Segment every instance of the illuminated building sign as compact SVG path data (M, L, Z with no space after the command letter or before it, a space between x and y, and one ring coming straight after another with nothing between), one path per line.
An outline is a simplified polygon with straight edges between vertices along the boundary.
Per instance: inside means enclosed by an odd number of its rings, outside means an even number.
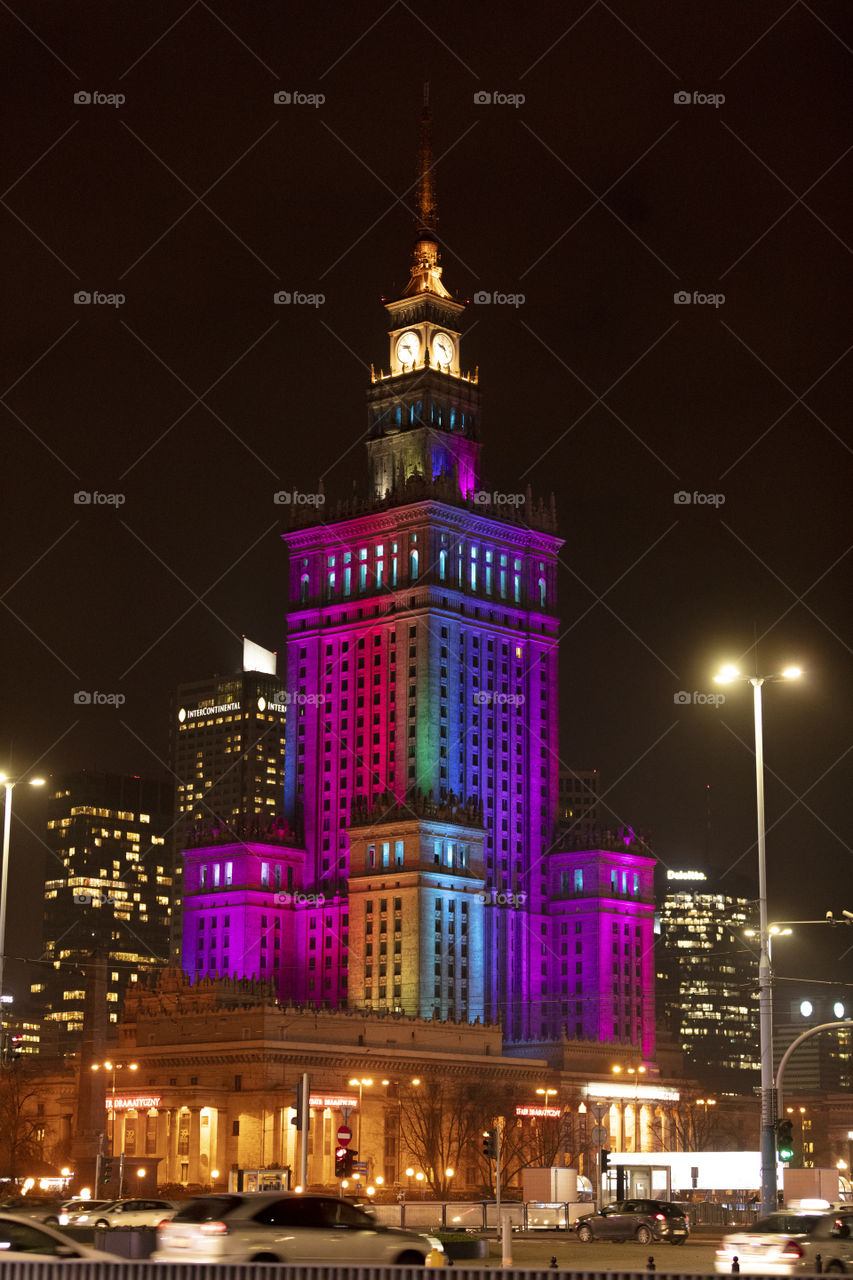
M196 718L204 718L213 715L240 710L240 702L231 702L208 707L202 707L188 710L184 708L179 709L178 718L181 723Z
M159 1108L161 1101L161 1095L142 1095L131 1097L107 1097L106 1106L108 1110L146 1110Z
M518 1117L528 1117L559 1118L562 1113L560 1108L541 1106L522 1106L515 1106L515 1115Z
M606 1084L591 1083L587 1087L587 1096L614 1099L627 1099L632 1100L636 1098L646 1101L678 1102L680 1096L677 1090L661 1086Z
M704 881L708 878L704 872L687 870L683 871L679 871L667 870L667 881Z
M340 1109L345 1107L356 1110L358 1101L357 1096L343 1095L329 1095L313 1094L309 1096L309 1107L319 1109L329 1108L336 1109Z

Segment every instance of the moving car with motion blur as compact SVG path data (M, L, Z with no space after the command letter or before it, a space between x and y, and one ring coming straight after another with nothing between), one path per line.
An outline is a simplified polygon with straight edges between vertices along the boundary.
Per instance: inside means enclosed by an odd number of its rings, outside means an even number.
M27 1261L67 1259L88 1260L106 1260L107 1255L71 1239L52 1227L38 1222L26 1215L0 1212L0 1272L5 1261Z
M116 1227L158 1226L173 1216L178 1207L178 1203L170 1200L150 1198L128 1198L110 1202L76 1216L74 1223L79 1226Z
M276 1192L205 1195L183 1205L171 1220L160 1225L155 1256L156 1261L335 1263L345 1266L400 1264L422 1267L429 1252L443 1248L436 1238L383 1226L361 1209L345 1200L331 1196Z
M597 1240L634 1240L641 1244L649 1244L657 1240L676 1245L685 1243L689 1233L689 1219L682 1205L673 1202L642 1199L631 1199L610 1204L580 1220L575 1229L579 1240L584 1244Z
M748 1227L726 1234L715 1252L715 1271L731 1274L734 1260L737 1256L740 1272L744 1274L789 1275L796 1264L803 1256L802 1243L809 1235L823 1216L820 1212L792 1212L781 1210L760 1218Z

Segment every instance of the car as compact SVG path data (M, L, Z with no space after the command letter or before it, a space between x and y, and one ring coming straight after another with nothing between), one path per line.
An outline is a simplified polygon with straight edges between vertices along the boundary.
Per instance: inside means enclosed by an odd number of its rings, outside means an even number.
M76 1224L82 1214L87 1222L90 1221L94 1211L113 1203L113 1201L92 1199L86 1200L80 1198L64 1202L63 1208L68 1217L68 1224Z
M796 1270L814 1274L820 1269L827 1273L853 1273L853 1206L848 1204L824 1214L805 1239L797 1247L803 1252ZM816 1260L819 1254L821 1259L820 1268Z
M71 1239L48 1225L35 1222L32 1218L22 1214L2 1212L0 1216L0 1266L3 1262L18 1260L58 1259L105 1260L105 1254Z
M156 1227L173 1216L178 1207L177 1202L164 1199L141 1198L117 1200L80 1214L75 1219L75 1225L101 1227L133 1227L147 1225Z
M655 1241L663 1241L676 1245L684 1244L689 1233L689 1219L682 1205L673 1202L642 1199L633 1199L613 1203L581 1219L575 1228L578 1239L585 1244L597 1239L616 1240L632 1239L642 1244L649 1244Z
M7 1197L0 1201L0 1213L8 1213L23 1216L51 1226L63 1226L67 1224L69 1219L67 1213L64 1209L60 1200L37 1196L23 1196Z
M435 1238L381 1225L362 1209L343 1199L319 1194L264 1192L202 1196L182 1206L172 1219L159 1227L155 1261L338 1263L344 1266L404 1264L422 1267L431 1251L443 1252L441 1244Z
M796 1212L780 1210L759 1219L747 1228L726 1233L715 1253L715 1271L728 1274L732 1272L733 1261L736 1256L742 1274L787 1275L792 1273L803 1254L802 1244L824 1216L819 1212Z

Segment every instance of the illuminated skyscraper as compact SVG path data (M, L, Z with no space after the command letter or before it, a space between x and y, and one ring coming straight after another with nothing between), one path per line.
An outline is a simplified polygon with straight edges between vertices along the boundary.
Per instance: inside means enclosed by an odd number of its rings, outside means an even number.
M46 1021L56 1024L56 1037L49 1039L62 1052L76 1049L82 1029L86 987L93 959L104 962L108 1020L116 1023L127 986L168 959L171 880L167 841L173 820L173 796L170 784L137 777L82 771L49 780L44 928L44 962L31 986L32 1003Z
M654 1050L651 857L630 836L611 849L561 849L558 843L557 558L561 546L554 505L484 487L479 378L462 361L462 304L452 296L441 277L426 110L418 191L419 216L408 283L399 297L385 303L388 329L387 370L373 368L368 392L367 492L331 509L298 508L284 539L289 555L286 656L287 731L284 790L285 848L248 846L245 860L220 844L193 849L186 857L186 898L194 919L184 933L184 963L191 971L241 973L234 959L236 909L254 921L241 954L253 959L242 972L275 976L282 996L325 1005L462 1020L500 1019L508 1042L580 1037L637 1044L649 1058ZM211 949L212 918L229 918L228 966L223 968L222 924ZM293 895L269 882L277 867L292 877ZM280 936L281 965L269 964Z
M701 869L675 870L662 868L659 890L659 934L656 950L658 1014L683 1051L690 1072L713 1087L748 1086L750 1072L756 1081L759 1067L757 1001L758 950L743 933L751 923L751 903L746 889L735 884L730 876L716 884Z

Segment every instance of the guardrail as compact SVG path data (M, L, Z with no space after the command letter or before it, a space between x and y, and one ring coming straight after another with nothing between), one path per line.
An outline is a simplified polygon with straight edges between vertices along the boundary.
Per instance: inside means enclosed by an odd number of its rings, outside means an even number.
M183 1262L174 1263L64 1260L2 1261L2 1280L56 1280L58 1275L67 1276L72 1280L282 1280L283 1275L289 1280L428 1280L433 1271L423 1267L395 1266L359 1267L336 1265L324 1265L245 1263L221 1264ZM583 1271L584 1280L648 1280L647 1272L607 1272ZM555 1280L555 1269L512 1269L520 1280ZM484 1280L484 1268L473 1268L456 1264L452 1270L453 1280Z
M382 1225L413 1230L480 1231L500 1226L496 1203L492 1202L437 1202L412 1200L403 1203L370 1205L370 1211ZM582 1216L592 1211L593 1205L588 1202L558 1203L536 1203L502 1202L500 1218L508 1217L514 1230L565 1229Z

